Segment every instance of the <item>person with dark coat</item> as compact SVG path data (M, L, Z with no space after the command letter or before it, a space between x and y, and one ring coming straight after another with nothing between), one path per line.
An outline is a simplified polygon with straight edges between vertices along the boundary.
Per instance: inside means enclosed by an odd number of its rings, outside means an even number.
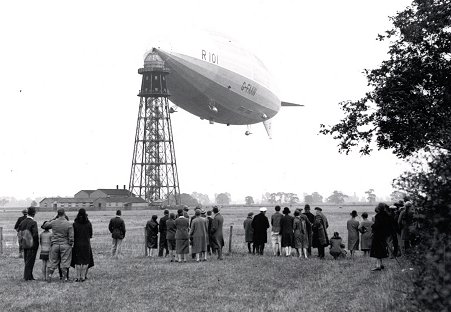
M253 212L249 212L247 218L244 220L243 225L245 232L245 241L247 244L248 249L248 253L254 253L255 255L255 244L253 247L251 252L251 246L253 242L253 233L252 222Z
M159 252L157 256L162 257L164 252L165 252L165 256L168 256L169 252L166 236L167 232L167 227L166 223L169 218L169 210L165 209L164 211L164 215L161 219L160 217L159 228L159 232L160 236L159 243Z
M208 227L207 228L208 234L207 251L208 255L210 255L212 254L212 250L211 243L213 240L213 238L211 232L213 219L211 210L210 210L208 211L207 212L207 223Z
M344 258L346 257L346 253L345 246L342 242L342 240L338 232L334 232L334 234L332 238L330 240L330 253L334 258L336 260L340 257Z
M152 257L153 250L157 251L158 247L158 239L159 225L157 221L157 215L153 215L151 219L147 222L146 227L146 231L147 239L146 244L148 251L148 257Z
M404 209L402 209L399 215L398 220L398 224L400 231L400 237L403 245L404 251L405 252L409 250L410 248L411 234L413 226L414 214L412 210L412 204L410 201L406 201L404 205Z
M85 208L80 208L73 224L74 234L74 244L72 252L72 263L74 264L76 271L76 282L84 282L87 274L88 267L92 267L94 265L92 251L91 247L90 240L93 234L92 225L88 218Z
M178 259L178 262L186 262L186 254L189 254L189 219L185 217L183 209L178 209L178 217L175 221L176 229L175 240L176 238L176 251Z
M267 209L266 207L262 207L259 214L255 216L252 222L253 234L253 241L257 251L257 254L263 255L264 251L265 244L267 243L267 230L269 227L269 223L268 219L265 214L266 214Z
M223 224L224 220L222 215L220 214L218 206L214 206L213 209L214 217L212 223L211 231L211 235L213 240L211 243L213 250L217 250L218 254L218 258L219 260L223 260L222 249L224 245L223 232Z
M35 280L33 274L33 270L39 245L39 239L37 223L34 219L36 213L36 209L33 207L29 207L27 210L27 215L26 219L22 220L17 229L19 233L23 234L25 231L29 231L33 238L33 243L31 247L27 249L27 246L23 246L24 260L25 265L24 270L24 280L27 281L31 280Z
M397 214L396 210L397 210L396 206L392 205L387 211L388 216L390 217L391 225L391 232L389 236L387 238L387 242L389 249L389 254L391 259L401 256L401 255L398 238L399 225L398 224Z
M315 217L310 211L310 205L308 204L306 204L304 208L304 211L303 215L305 215L307 217L308 221L306 224L306 226L308 237L309 244L307 248L307 252L308 256L311 256L312 240L312 226L314 222Z
M170 213L169 218L166 222L167 231L166 233L167 245L169 250L170 262L172 262L175 260L175 256L176 242L175 236L177 228L176 229L175 220L176 218L174 213Z
M121 210L117 210L116 212L116 216L111 219L109 225L109 230L112 235L113 242L112 243L112 257L118 257L122 255L122 248L121 250L122 241L125 237L126 232L125 223L121 217Z
M329 242L327 233L328 223L326 217L322 214L322 210L319 206L315 208L316 213L314 222L312 228L313 232L312 241L312 248L318 248L318 255L320 259L324 259L325 255L325 247L329 245Z
M14 230L16 230L18 239L19 249L19 253L18 257L21 258L23 258L23 247L22 247L19 235L19 231L18 229L21 222L27 218L27 209L23 209L22 212L23 215L17 219L16 224L15 222Z
M283 212L283 217L281 218L280 225L281 242L281 246L285 251L285 255L286 257L291 256L293 244L294 243L293 228L294 218L290 215L291 211L288 207L284 207Z
M382 259L388 257L388 253L387 238L390 233L391 223L390 218L387 214L385 210L386 203L379 203L375 210L376 214L374 218L374 223L372 226L372 234L373 232L372 243L370 253L370 257L376 258L376 267L371 270L373 271L379 271L384 268L382 263Z
M355 219L358 215L356 211L354 209L350 214L352 218L347 221L348 239L348 250L350 251L351 257L352 259L354 256L354 252L355 250L359 250L359 241L360 243L359 236L359 222Z

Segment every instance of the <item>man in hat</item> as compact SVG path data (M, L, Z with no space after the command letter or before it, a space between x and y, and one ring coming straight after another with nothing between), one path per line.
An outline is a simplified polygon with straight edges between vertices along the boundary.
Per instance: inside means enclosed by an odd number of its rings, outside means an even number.
M183 207L183 216L189 220L189 213L188 215L189 207L185 205Z
M359 235L359 227L360 223L355 219L358 215L355 209L350 213L351 217L352 218L347 221L348 239L348 249L350 252L351 258L355 257L354 256L354 252L359 249L359 242L360 244Z
M17 232L18 241L19 245L19 258L23 258L23 248L21 244L19 230L19 226L23 220L25 220L27 217L27 209L23 209L22 212L23 215L17 219L16 223L14 227L14 228Z
M316 213L314 223L312 227L313 231L312 240L312 248L318 248L318 255L320 259L323 259L325 256L324 248L329 245L329 241L327 233L328 223L327 218L323 215L321 207L315 207L315 211Z
M212 244L213 238L211 232L213 219L211 210L210 210L206 212L207 218L207 232L208 236L207 247L207 251L208 255L211 255L212 253Z
M307 252L308 256L311 256L312 240L312 226L314 222L315 216L311 213L309 204L306 204L304 208L304 212L301 214L307 217L306 227L307 231L308 239L309 245L308 243Z
M213 208L214 217L213 218L211 230L211 235L213 239L212 245L212 249L215 251L217 250L218 254L218 258L219 260L223 260L222 249L224 245L223 232L223 220L224 222L223 216L219 213L219 209L216 205Z
M66 220L65 212L63 208L59 208L57 211L57 217L41 226L44 229L52 229L51 249L49 254L48 271L47 281L50 282L55 269L56 269L59 265L64 275L65 272L65 281L69 281L69 269L72 258L72 248L74 241L73 224Z
M271 240L273 251L274 256L280 256L281 250L281 242L280 223L283 216L280 212L281 208L278 204L276 207L275 205L275 212L271 217Z
M251 251L251 246L253 242L253 231L252 224L253 216L253 212L249 212L247 218L244 220L243 225L245 232L245 241L247 244L249 254L250 253L254 253L255 255L255 244L252 249Z
M159 230L160 235L159 246L159 252L158 256L162 258L164 250L165 250L165 256L169 255L169 251L166 236L167 229L166 222L169 218L169 210L165 209L164 211L164 215L161 219L160 217Z
M387 212L387 213L390 218L391 223L390 234L387 238L387 243L389 248L390 258L393 259L393 258L401 256L400 248L399 245L398 236L399 228L397 220L397 210L398 208L394 205L390 206Z
M257 250L257 254L263 255L264 251L265 244L267 243L267 230L269 227L269 222L267 217L266 216L267 207L262 207L259 214L255 216L252 222L252 227L254 231L253 238L254 245Z
M33 238L33 246L27 248L23 248L25 266L24 269L24 280L28 281L29 280L34 280L33 274L33 270L36 258L37 251L39 246L39 240L37 224L34 218L37 210L33 207L29 207L27 210L27 215L25 219L20 223L17 230L22 233L26 230L30 232Z

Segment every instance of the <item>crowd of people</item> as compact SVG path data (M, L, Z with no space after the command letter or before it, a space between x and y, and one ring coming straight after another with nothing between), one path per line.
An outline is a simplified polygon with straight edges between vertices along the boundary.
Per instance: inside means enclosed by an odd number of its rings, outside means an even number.
M87 278L88 269L95 265L90 242L93 234L92 225L84 208L80 209L72 224L62 208L58 208L56 217L43 223L41 227L44 231L39 236L37 223L34 219L36 212L35 207L29 207L17 221L14 227L18 233L19 249L19 257L24 257L24 280L34 280L33 269L40 245L40 257L42 261L42 277L50 283L54 271L58 268L60 279L69 280L69 267L76 268L76 282L84 282ZM304 209L298 207L291 216L291 209L286 207L282 210L280 206L275 206L275 210L270 219L266 216L267 208L260 208L260 213L254 216L253 212L249 212L243 223L245 240L249 254L263 255L268 235L269 227L273 255L291 257L294 249L297 257L306 259L312 256L312 248L316 248L320 259L325 259L325 248L330 247L329 252L334 259L345 258L347 254L343 241L338 232L334 232L332 238L328 237L329 222L319 206L314 208L315 214L310 211L310 205L305 205ZM188 215L189 208L185 206L174 213L165 210L159 221L156 214L146 223L146 254L150 257L159 256L169 257L171 262L186 262L189 254L197 262L206 261L213 253L219 260L223 260L222 250L224 245L223 228L224 219L216 205L210 212L197 206L192 217ZM366 255L376 259L376 266L371 270L376 271L384 270L383 259L389 257L400 257L401 249L409 250L414 216L411 202L400 201L391 206L381 203L375 207L376 215L369 221L367 212L361 213L362 221L357 220L358 214L355 210L350 213L351 217L347 222L347 249L352 259L360 248ZM112 239L111 255L116 259L122 256L122 242L126 233L125 223L121 215L121 210L116 210L116 216L111 219L108 226Z

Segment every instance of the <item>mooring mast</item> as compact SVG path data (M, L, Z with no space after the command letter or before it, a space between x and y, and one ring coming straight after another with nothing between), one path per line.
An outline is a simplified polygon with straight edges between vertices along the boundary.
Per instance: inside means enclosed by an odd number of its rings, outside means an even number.
M168 99L169 95L166 85L166 77L170 71L164 66L164 62L155 52L149 52L145 58L144 67L139 69L138 73L142 75L142 84L139 94L140 100L130 178L129 191L149 202L162 201L169 205L172 198L178 206L180 191L174 145Z

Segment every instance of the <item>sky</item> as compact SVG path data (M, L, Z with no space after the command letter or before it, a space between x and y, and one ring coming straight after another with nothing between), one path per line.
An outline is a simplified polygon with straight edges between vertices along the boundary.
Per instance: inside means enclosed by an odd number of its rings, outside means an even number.
M113 188L129 184L129 180L139 99L137 95L142 79L137 70L142 67L144 54L153 47L156 38L191 27L206 29L222 33L241 42L263 62L272 74L281 100L304 104L303 108L284 108L272 119L273 139L268 138L262 124L252 125L250 136L245 136L246 126L212 125L182 110L172 115L173 129L181 193L199 192L208 194L212 200L215 193L230 192L233 201L242 202L248 194L258 200L264 192L291 192L299 194L317 192L326 197L336 190L361 197L371 187L380 198L392 193L391 181L409 167L388 151L376 151L370 156L360 156L357 151L348 155L338 154L337 143L329 136L319 135L320 124L334 124L342 117L338 102L359 99L368 89L363 70L377 67L387 56L387 44L376 40L377 35L391 28L389 17L408 6L410 1L381 0L377 1L177 1L26 1L3 1L0 5L0 129L0 196L29 197L72 196L81 189Z

